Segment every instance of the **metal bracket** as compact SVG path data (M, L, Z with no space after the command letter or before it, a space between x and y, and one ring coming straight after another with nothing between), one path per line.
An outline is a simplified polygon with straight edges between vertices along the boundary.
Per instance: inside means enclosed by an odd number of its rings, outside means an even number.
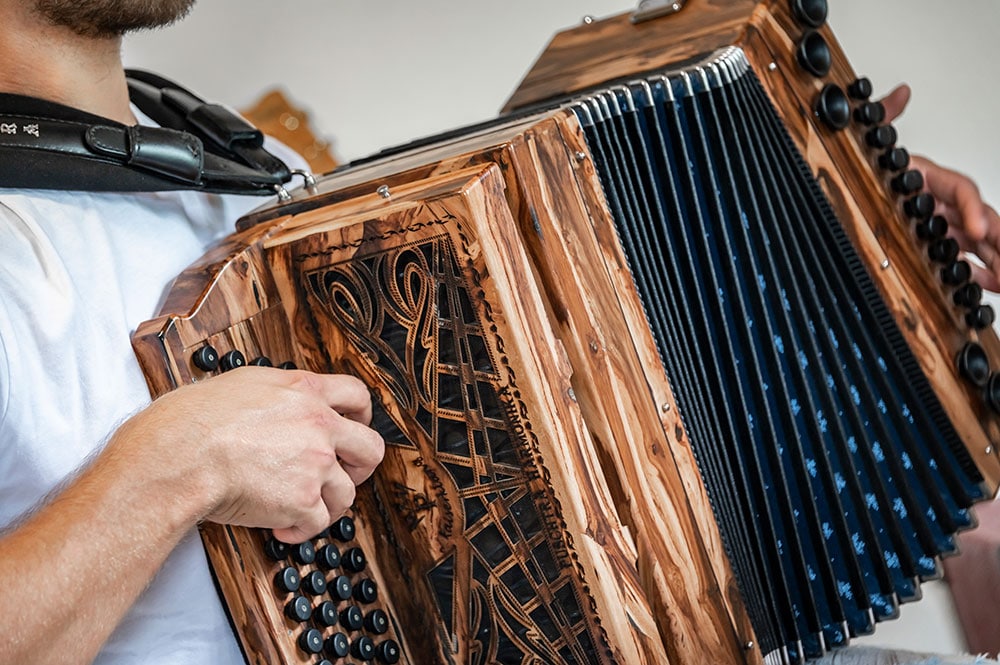
M640 0L638 6L631 16L631 23L640 23L645 21L679 12L685 5L688 0Z

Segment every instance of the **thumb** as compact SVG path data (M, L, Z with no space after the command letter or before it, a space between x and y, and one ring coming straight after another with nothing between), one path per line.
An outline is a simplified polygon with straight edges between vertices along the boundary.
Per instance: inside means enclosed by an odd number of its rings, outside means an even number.
M909 85L905 84L901 84L880 100L885 109L886 115L885 122L890 123L899 117L904 111L911 97L911 89Z

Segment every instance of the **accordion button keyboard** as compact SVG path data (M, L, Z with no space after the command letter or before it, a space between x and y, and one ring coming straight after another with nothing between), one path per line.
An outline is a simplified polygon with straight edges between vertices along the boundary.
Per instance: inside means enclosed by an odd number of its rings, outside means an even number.
M338 619L338 615L335 603L328 601L324 601L314 609L313 618L316 623L324 627L336 626Z
M893 172L900 171L908 167L910 162L910 156L908 152L905 148L895 147L879 156L878 163L881 168ZM933 210L933 207L927 213L929 216ZM911 217L917 216L910 213Z
M268 367L273 367L271 360L265 356L259 356L249 362L249 365L255 366Z
M828 13L828 5L827 0L793 0L792 3L793 12L798 22L803 25L814 28L820 28L826 21Z
M923 240L928 241L938 240L945 237L948 229L948 222L943 216L937 215L916 224L915 229L918 237Z
M375 645L373 640L369 637L365 636L361 636L353 641L351 645L351 655L355 658L367 662L373 660L375 656Z
M224 372L239 368L246 365L246 360L244 354L237 350L231 350L222 356L220 360L220 367Z
M310 618L312 608L308 600L304 596L297 595L284 607L285 615L294 621L299 622L305 622Z
M351 572L358 573L362 572L365 568L367 564L367 560L363 552L360 548L355 547L343 552L341 564L343 568Z
M359 581L354 587L353 595L354 599L362 603L367 604L375 602L378 596L377 586L375 582L368 577Z
M866 102L858 107L855 111L855 119L863 125L872 126L880 124L885 120L886 114L884 106L879 102Z
M966 314L966 321L969 326L977 330L981 330L986 329L992 326L996 318L994 309L989 305L981 305Z
M958 367L961 374L974 385L978 387L985 387L990 375L990 368L988 356L982 346L974 342L968 342L959 353L958 360Z
M870 79L866 77L860 77L848 85L847 91L849 96L854 99L860 101L866 101L870 98L874 91L873 85Z
M850 116L850 105L847 96L840 87L832 84L827 84L820 93L816 105L816 111L822 121L830 128L836 130L842 130L848 125Z
M907 200L904 204L904 210L910 218L921 220L929 219L933 213L936 204L932 195L926 193L922 193Z
M298 571L293 567L284 567L275 577L275 585L280 591L292 593L296 592L300 588L301 580Z
M326 592L327 584L324 574L320 571L313 571L302 578L302 588L309 594L313 596L321 595Z
M929 245L928 250L928 256L933 261L944 264L948 264L956 260L960 249L957 241L953 238L944 238Z
M352 595L352 587L350 579L345 574L334 578L329 585L329 590L332 597L341 600L349 600Z
M865 137L866 142L873 148L881 149L888 148L894 145L898 139L898 134L895 128L890 125L882 125L871 129L866 132Z
M282 561L286 559L289 553L289 549L288 545L272 537L271 537L265 542L264 549L265 554L271 559L275 561Z
M972 272L970 264L963 260L958 260L951 263L941 270L941 278L944 283L951 286L958 286L968 281L971 277Z
M316 561L320 568L327 570L332 570L338 567L341 561L341 555L338 549L332 545L324 545L317 553Z
M206 344L193 353L192 360L195 366L204 371L209 372L215 371L219 365L219 357L217 351L210 345Z
M320 654L323 648L323 640L320 631L314 628L303 631L300 635L298 641L299 647L305 652L313 654Z
M355 535L355 525L353 520L349 517L342 517L329 528L329 532L331 537L342 542L348 542L354 539Z
M324 648L327 655L333 658L343 658L349 655L350 651L350 645L347 636L343 633L338 632L327 639L324 644Z
M377 662L387 665L393 665L399 662L401 656L399 646L394 640L387 640L377 646L375 650L375 654Z
M312 563L315 559L316 555L315 550L311 542L307 541L306 542L296 545L290 547L290 549L293 560L302 565L306 565Z
M363 627L364 623L364 618L362 612L357 606L351 605L340 612L340 623L343 628L350 632L357 631Z
M287 361L280 364L279 367L280 369L289 370L293 370L298 369L294 362Z
M969 282L954 291L953 299L956 305L962 306L971 309L979 306L983 296L983 290L981 286L974 282Z
M388 615L383 610L375 609L368 613L364 619L364 626L367 631L374 634L381 635L387 632L389 627Z
M797 57L800 66L814 76L821 78L829 73L832 63L832 56L828 44L820 33L813 31L809 31L802 37L797 50Z

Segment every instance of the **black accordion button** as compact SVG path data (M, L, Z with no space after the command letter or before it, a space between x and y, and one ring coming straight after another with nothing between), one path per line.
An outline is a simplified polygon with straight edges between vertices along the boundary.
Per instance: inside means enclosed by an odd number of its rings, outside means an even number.
M351 598L352 594L352 586L349 577L342 575L333 579L328 586L331 596L340 600L347 600Z
M886 114L884 106L879 102L866 102L858 107L855 111L854 116L856 121L864 125L871 126L880 124L885 120Z
M351 632L360 630L364 624L364 618L360 609L356 606L351 605L342 610L339 615L341 626Z
M935 201L932 195L925 193L921 193L911 198L904 202L904 210L909 217L914 219L923 220L931 217L935 208Z
M853 99L861 101L865 101L870 98L874 91L872 82L866 77L860 77L848 85L847 91L849 96Z
M271 559L275 561L283 561L288 555L289 549L288 545L270 536L265 543L263 548L266 555Z
M956 305L968 308L978 307L981 302L983 294L983 290L981 286L974 282L970 282L955 290L953 295L953 299Z
M822 121L830 128L836 130L842 130L848 125L850 114L850 105L846 94L837 85L827 84L820 93L816 103L816 112Z
M314 621L321 626L328 627L336 625L338 620L338 615L335 603L328 601L324 601L317 606L313 613Z
M389 627L389 621L387 613L383 610L379 609L375 609L368 613L364 619L364 626L368 632L378 635L381 635L387 632Z
M971 328L978 330L986 329L992 326L995 321L995 310L989 305L980 305L966 314L966 321Z
M372 660L375 656L375 645L373 640L369 637L365 636L361 636L352 642L351 647L351 655L355 658L367 662Z
M941 278L944 283L950 286L958 286L965 283L971 278L972 270L969 263L961 259L950 264L941 270Z
M271 360L265 356L259 356L249 362L249 365L254 366L269 367L273 367Z
M988 404L993 411L1000 414L1000 374L994 372L990 377L987 383L985 391L985 398Z
M910 162L910 156L907 150L903 148L895 147L879 156L878 160L879 166L885 170L895 172L900 171L908 167Z
M219 357L217 351L210 345L206 344L193 353L192 360L195 366L204 371L209 372L215 371L219 366Z
M311 595L316 596L323 594L327 590L327 585L325 577L323 573L319 571L313 571L302 578L302 588Z
M363 571L368 563L365 555L361 548L355 547L343 552L341 563L343 568L351 572L358 573Z
M937 215L916 224L915 229L917 235L921 240L929 241L940 240L946 236L948 229L948 225L947 221L943 216Z
M893 190L901 194L911 194L920 191L924 185L924 179L921 172L914 170L908 170L893 178L891 184Z
M827 0L792 0L792 6L795 17L800 24L814 28L820 28L825 22L828 15L828 5Z
M286 567L279 572L275 577L275 584L279 590L286 592L295 592L300 588L301 580L298 571L293 567Z
M324 644L321 632L313 627L302 632L298 640L298 644L301 649L307 653L314 654L319 654L323 649Z
M294 362L287 361L280 364L279 367L280 369L289 370L293 370L298 369Z
M380 663L387 665L394 665L400 661L401 653L398 644L393 640L386 640L377 646L375 652L376 660Z
M896 130L892 125L882 125L871 129L866 132L865 137L866 141L871 147L879 149L888 148L894 145L899 137Z
M327 639L324 645L326 654L336 659L348 656L350 652L350 645L347 636L343 633L338 632Z
M928 256L933 261L944 264L948 264L956 260L960 250L958 243L954 238L944 238L932 243L928 247Z
M341 518L328 529L331 537L342 542L348 542L354 539L356 531L353 519L345 516Z
M367 604L373 603L377 600L378 594L377 586L374 580L366 578L357 583L354 588L353 597L359 602Z
M311 542L308 541L295 545L290 546L290 550L293 560L302 565L307 565L315 561L316 554L313 546Z
M798 45L797 54L799 65L807 71L817 77L823 77L828 74L832 65L832 57L828 44L821 34L815 31L808 31L803 36Z
M341 555L338 549L332 545L324 545L317 553L316 562L323 570L331 570L339 566L341 561Z
M222 356L220 360L220 366L223 371L229 371L246 365L246 360L244 354L237 350L231 350Z
M300 622L306 622L310 617L312 612L312 608L308 600L303 596L297 595L285 605L284 612L286 616L295 621Z
M957 363L960 374L974 385L981 388L985 386L990 376L990 369L988 357L982 346L974 342L968 342L959 353Z

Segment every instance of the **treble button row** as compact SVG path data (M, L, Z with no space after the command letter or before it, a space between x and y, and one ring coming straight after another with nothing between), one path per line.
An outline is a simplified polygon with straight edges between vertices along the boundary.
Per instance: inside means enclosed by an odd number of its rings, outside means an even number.
M195 366L205 372L212 372L219 370L224 372L248 365L271 367L275 366L267 356L258 356L248 362L245 355L240 350L230 350L221 356L212 345L206 344L193 352L191 359ZM279 364L280 369L297 369L296 365L290 361Z

